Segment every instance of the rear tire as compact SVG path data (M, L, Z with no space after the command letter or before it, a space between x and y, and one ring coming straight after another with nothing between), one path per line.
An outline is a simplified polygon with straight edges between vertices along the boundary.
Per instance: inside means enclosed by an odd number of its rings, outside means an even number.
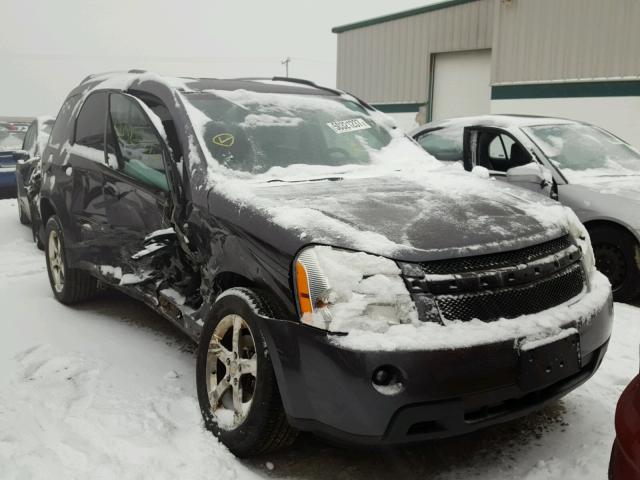
M210 431L237 456L246 457L269 452L291 445L297 436L297 431L288 424L262 330L261 320L252 308L260 308L262 316L272 316L271 309L264 296L246 288L232 288L214 304L212 313L204 326L198 349L196 375L198 399L206 428ZM250 402L248 409L242 408L248 403L239 403L243 406L236 409L234 396L236 387L230 386L222 389L219 398L213 393L228 378L231 384L240 386L241 402ZM238 364L225 360L231 352L231 359L238 349L233 347L233 336L237 320L244 350L236 356ZM256 374L243 374L242 360L245 365L256 359L251 370ZM254 345L254 352L245 350L248 344ZM227 333L232 322L230 337ZM247 398L249 389L252 397Z
M589 230L595 254L596 266L600 271L608 277L612 285L614 300L620 302L631 302L640 296L640 245L632 234L622 228L603 226L597 226Z
M79 269L70 268L67 264L62 226L57 216L49 217L46 227L46 239L45 254L49 279L52 290L56 299L64 304L72 304L84 301L94 297L97 291L97 280L87 272Z
M22 225L27 225L31 224L29 219L23 210L21 203L19 198L17 198L18 209L19 213L19 220Z
M37 227L34 227L32 230L33 239L36 246L39 250L44 251L45 249L40 237L37 231Z

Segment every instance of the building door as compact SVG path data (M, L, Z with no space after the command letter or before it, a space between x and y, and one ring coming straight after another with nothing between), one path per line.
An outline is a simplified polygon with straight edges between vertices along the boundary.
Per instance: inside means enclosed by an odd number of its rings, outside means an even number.
M491 91L490 81L491 71L491 50L476 50L472 51L439 53L434 56L433 80L431 100L432 100L431 120L440 120L454 117L486 114L490 113Z

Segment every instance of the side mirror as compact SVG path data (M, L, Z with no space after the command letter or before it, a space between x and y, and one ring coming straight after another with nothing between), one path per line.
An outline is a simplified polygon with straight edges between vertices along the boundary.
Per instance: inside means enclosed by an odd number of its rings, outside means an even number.
M23 163L30 158L30 153L24 150L18 150L13 153L14 159L15 159L17 163Z
M553 177L551 172L545 167L536 162L532 162L527 164L511 168L506 173L506 177L507 181L540 193L545 193L551 197L553 182Z

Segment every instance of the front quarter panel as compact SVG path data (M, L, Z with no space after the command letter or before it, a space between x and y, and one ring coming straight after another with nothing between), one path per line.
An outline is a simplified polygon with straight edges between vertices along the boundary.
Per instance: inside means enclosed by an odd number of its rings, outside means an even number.
M289 241L287 232L270 223L262 216L249 208L241 206L213 192L210 192L208 209L195 207L190 217L191 237L195 240L202 265L202 289L203 298L213 300L220 290L220 279L229 275L240 277L249 282L249 286L268 292L278 304L285 318L295 319L295 310L290 275L291 263L296 251L297 244Z
M582 223L600 220L615 223L625 228L634 234L640 242L640 201L636 201L616 195L605 194L587 186L576 184L559 185L559 199L563 204L572 208Z

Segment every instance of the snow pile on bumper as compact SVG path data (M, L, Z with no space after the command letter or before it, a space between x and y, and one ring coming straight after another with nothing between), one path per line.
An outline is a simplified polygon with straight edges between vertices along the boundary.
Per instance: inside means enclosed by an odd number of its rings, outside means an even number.
M591 287L590 291L571 301L536 314L526 315L511 319L502 319L491 322L485 322L478 320L449 322L445 325L428 322L420 325L410 324L392 325L384 332L374 332L356 329L350 331L347 335L333 338L333 342L340 347L357 350L380 350L384 351L407 350L436 350L464 348L512 340L516 343L523 339L540 339L557 335L567 328L576 328L580 330L610 299L611 293L609 281L604 275L596 271L590 279Z

